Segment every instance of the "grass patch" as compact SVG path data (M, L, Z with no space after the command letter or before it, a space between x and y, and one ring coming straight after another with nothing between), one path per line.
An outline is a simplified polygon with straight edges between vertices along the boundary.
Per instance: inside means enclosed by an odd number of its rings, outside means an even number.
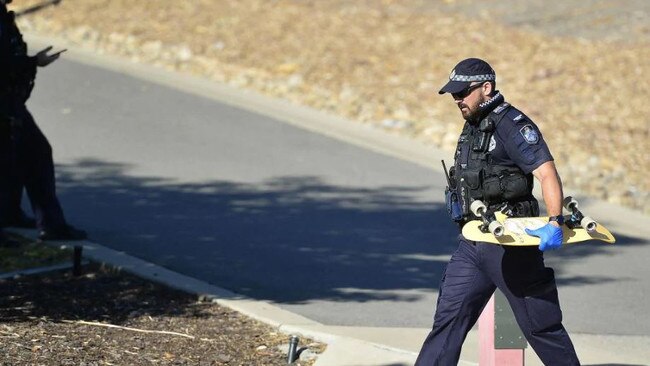
M0 247L0 273L20 270L63 263L71 260L72 252L72 248L59 248L47 245L15 234L7 233L10 238L19 242L21 244L16 247Z

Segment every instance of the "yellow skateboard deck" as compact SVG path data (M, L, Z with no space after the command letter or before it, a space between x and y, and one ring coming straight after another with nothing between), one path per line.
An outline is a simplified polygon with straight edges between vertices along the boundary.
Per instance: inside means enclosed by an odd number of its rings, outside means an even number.
M502 235L498 237L491 233L482 231L480 227L484 224L482 220L474 220L467 223L463 226L462 233L465 238L474 241L478 241L511 246L537 246L541 243L539 238L525 233L526 228L533 230L548 224L548 217L509 218L497 211L496 218L502 225L504 230ZM577 243L590 240L598 240L610 243L614 243L615 239L611 232L601 224L597 224L596 229L590 232L581 227L570 228L566 225L562 225L563 235L563 244L568 244ZM565 221L568 221L571 215L565 216Z

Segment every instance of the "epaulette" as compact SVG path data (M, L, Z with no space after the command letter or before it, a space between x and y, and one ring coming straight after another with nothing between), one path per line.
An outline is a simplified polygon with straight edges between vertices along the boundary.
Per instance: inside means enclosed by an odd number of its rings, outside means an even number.
M496 107L492 112L496 114L499 114L508 108L511 105L507 102L503 102L503 103Z

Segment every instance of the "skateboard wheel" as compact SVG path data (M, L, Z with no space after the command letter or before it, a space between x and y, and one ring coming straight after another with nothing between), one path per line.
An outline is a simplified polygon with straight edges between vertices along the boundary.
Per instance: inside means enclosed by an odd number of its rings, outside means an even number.
M568 196L563 200L563 204L566 209L570 211L574 210L573 209L574 207L577 211L578 207L578 202L572 196Z
M589 217L585 216L580 222L580 225L588 232L592 232L596 230L597 226L597 222Z
M502 224L497 221L493 221L489 224L488 228L491 233L496 237L501 237L504 233L504 228Z
M479 200L474 200L470 205L470 209L473 214L480 217L485 211L486 213L487 208L483 202Z

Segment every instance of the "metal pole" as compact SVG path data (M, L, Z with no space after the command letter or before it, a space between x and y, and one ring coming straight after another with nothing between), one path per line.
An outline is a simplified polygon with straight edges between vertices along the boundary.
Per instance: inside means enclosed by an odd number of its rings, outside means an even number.
M299 337L295 335L292 335L289 342L289 348L288 352L287 363L290 365L297 360L298 356L298 349Z
M73 276L77 277L81 275L82 274L81 265L82 252L83 246L79 245L75 245L74 247L73 254Z

